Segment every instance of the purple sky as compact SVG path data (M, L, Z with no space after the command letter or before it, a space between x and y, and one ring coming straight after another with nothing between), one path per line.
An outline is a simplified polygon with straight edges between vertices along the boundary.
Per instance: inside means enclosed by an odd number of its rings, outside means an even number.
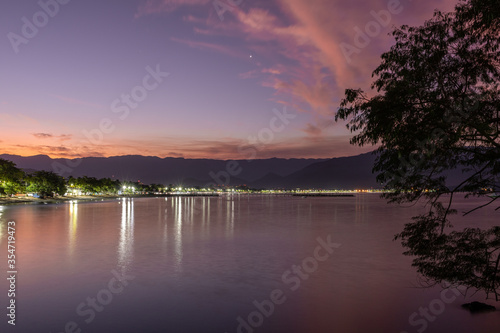
M436 8L449 12L457 2L448 0L351 0L347 1L333 0L73 0L23 0L0 2L1 55L0 108L0 153L27 155L45 154L54 157L103 156L135 154L165 157L244 159L249 157L249 147L257 144L256 158L281 157L331 157L355 155L375 148L349 146L350 134L343 123L332 123L333 116L346 88L369 88L372 72L379 62L379 57L394 42L389 34L392 26L422 24Z

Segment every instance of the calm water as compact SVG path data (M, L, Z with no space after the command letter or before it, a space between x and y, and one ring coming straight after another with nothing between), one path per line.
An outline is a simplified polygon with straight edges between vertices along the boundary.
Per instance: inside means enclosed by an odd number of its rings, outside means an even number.
M500 328L500 311L481 315L472 315L460 308L461 303L484 299L479 295L465 299L454 294L440 294L440 288L421 289L414 269L410 267L410 259L401 255L402 247L391 239L409 218L422 210L422 206L404 207L388 205L375 194L367 194L349 198L250 197L123 199L93 203L69 203L53 205L0 206L1 269L7 276L7 221L16 221L17 287L17 315L15 328L6 323L7 281L1 284L0 303L3 310L0 332L134 332L228 332L409 332L498 332ZM455 223L458 227L465 223L480 226L498 224L498 214L491 209L484 209ZM456 208L463 211L474 204L462 200ZM429 307L428 319L418 312Z

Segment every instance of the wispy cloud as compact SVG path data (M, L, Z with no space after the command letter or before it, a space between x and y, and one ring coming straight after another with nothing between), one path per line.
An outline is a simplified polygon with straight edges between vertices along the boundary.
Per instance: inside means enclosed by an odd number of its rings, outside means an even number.
M14 146L15 148L25 150L31 151L32 153L37 155L41 154L46 155L53 157L73 156L77 157L79 154L75 154L73 149L63 146L40 145L25 145L19 144Z
M269 145L260 153L277 155L284 154L311 156L331 153L338 156L335 150L338 142L347 143L348 137L331 136L332 123L333 116L346 88L358 88L369 89L372 72L380 62L380 55L390 47L394 41L390 33L394 27L403 24L416 25L431 17L435 7L445 11L452 10L457 0L400 1L401 10L391 16L377 34L370 36L369 43L352 56L349 62L341 48L342 43L354 44L358 29L364 30L369 22L378 22L373 13L381 13L388 10L388 0L352 0L348 2L339 0L287 0L246 2L244 6L236 6L226 13L231 18L221 22L211 7L212 0L149 0L141 3L137 10L136 17L153 14L173 12L183 6L205 6L204 16L194 10L184 18L185 24L192 26L192 37L171 37L173 41L195 48L240 58L248 58L249 51L254 55L253 68L245 68L238 77L242 79L258 79L259 83L274 90L272 101L290 106L311 116L290 141ZM198 142L188 141L177 142L178 147L182 147L182 156L230 156L242 142L227 140ZM180 153L181 149L172 149L171 144L159 144L154 148L167 153Z
M68 141L72 139L73 135L69 134L61 134L63 135L59 135L58 138L61 141Z
M306 126L306 128L302 130L306 133L306 134L314 136L320 135L322 132L322 130L317 126L310 123L309 122Z
M14 154L24 156L45 155L49 156L53 158L76 158L89 156L100 157L106 156L98 150L95 150L91 147L76 145L71 145L67 146L63 145L47 145L25 144L12 144L14 145L6 146L2 147L3 152L10 154Z
M168 151L167 156L172 157L184 157L184 154L177 152L169 152Z
M35 138L42 139L57 139L60 141L67 141L72 139L73 135L69 134L54 135L50 133L34 133L32 134Z
M282 70L277 67L279 66L272 68L264 68L262 71L262 73L266 73L276 75L282 74L283 72Z
M252 145L246 140L231 138L216 140L204 140L184 138L170 138L142 140L130 140L110 141L106 144L101 145L63 144L55 145L17 144L7 145L3 143L2 153L30 156L43 154L55 158L103 157L129 155L157 156L162 157L205 158L228 160L234 160L251 158L248 153L249 149L255 153L254 158L261 159L277 157L282 158L321 158L347 156L371 151L376 148L369 146L361 147L351 147L345 143L349 142L350 135L332 136L317 136L308 134L309 135L279 140L263 145ZM317 125L310 124L310 131L315 133Z
M237 76L242 79L249 79L258 77L258 73L259 74L257 70L253 70L243 73L241 73Z
M148 0L142 2L139 6L135 15L136 18L146 15L165 13L171 12L182 6L206 5L212 1L210 0Z
M447 10L452 9L455 0L442 0L424 5L412 3L407 1L401 2L401 13L391 15L390 21L381 29L379 34L371 38L370 44L357 55L351 63L347 61L340 46L343 43L353 43L357 27L364 28L368 22L375 20L371 12L387 11L387 0L372 0L368 3L364 0L353 0L348 3L338 0L279 0L273 6L259 7L262 3L256 2L246 12L240 7L233 8L231 12L236 20L213 21L192 16L186 22L199 25L204 24L203 28L196 26L193 31L198 35L211 36L233 36L245 40L246 48L255 52L264 58L260 74L270 75L267 79L262 80L263 84L276 90L276 101L296 107L303 111L325 116L333 113L345 89L351 87L369 88L369 78L379 61L378 55L387 50L393 41L388 34L394 26L407 22L421 23L431 16L435 6ZM207 1L202 0L176 1L149 1L141 6L143 13L170 12L183 5L206 5ZM225 44L221 44L172 38L172 40L200 49L208 49L232 56L242 57L249 55L231 49ZM255 70L241 74L239 78L255 78L259 72ZM359 8L368 8L361 12Z
M350 136L333 136L329 137L324 137L319 140L305 140L299 137L258 147L252 146L242 141L237 140L221 141L198 142L194 141L184 144L182 148L185 157L206 156L207 149L211 158L228 159L245 159L249 156L237 153L243 149L253 149L256 153L255 158L262 159L275 157L288 158L316 158L335 157L352 155L354 150L358 154L374 150L373 147L352 148L346 145Z
M205 42L196 41L176 38L177 37L172 37L171 40L178 43L181 43L193 48L209 50L228 55L234 57L243 57L247 55L240 51L235 50L230 47L218 44Z
M40 139L52 138L53 136L52 134L46 133L33 133L32 135L37 138Z

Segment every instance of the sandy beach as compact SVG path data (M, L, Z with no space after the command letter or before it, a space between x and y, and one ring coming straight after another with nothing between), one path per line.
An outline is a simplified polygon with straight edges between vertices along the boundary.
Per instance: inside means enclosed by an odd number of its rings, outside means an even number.
M114 199L122 197L117 195L99 195L97 196L61 196L50 198L46 198L22 197L0 197L0 205L19 204L42 204L57 203L75 200L84 201ZM133 197L142 197L138 195ZM129 195L125 197L130 197Z
M76 200L81 201L94 201L111 200L121 198L137 198L160 197L165 197L180 196L189 197L194 196L198 197L203 196L219 196L218 194L208 193L185 193L187 194L179 193L175 194L145 194L123 195L91 195L69 196L59 196L51 198L47 198L21 197L0 197L0 205L21 204L46 204L59 203Z

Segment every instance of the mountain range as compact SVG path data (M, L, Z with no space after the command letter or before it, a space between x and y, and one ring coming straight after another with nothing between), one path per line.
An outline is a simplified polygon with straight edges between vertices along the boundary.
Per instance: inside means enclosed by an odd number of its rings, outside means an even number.
M157 183L166 185L170 184L188 186L205 186L211 184L238 185L246 185L253 188L311 188L334 189L380 188L375 179L375 175L371 171L376 157L371 152L355 156L326 159L285 159L279 158L248 160L230 160L167 158L134 155L109 157L88 157L80 159L53 159L44 155L26 157L15 155L0 155L0 158L12 161L20 168L27 171L40 170L53 171L65 177L71 176L75 177L86 176L100 178L109 178L132 181L140 181L146 184Z

